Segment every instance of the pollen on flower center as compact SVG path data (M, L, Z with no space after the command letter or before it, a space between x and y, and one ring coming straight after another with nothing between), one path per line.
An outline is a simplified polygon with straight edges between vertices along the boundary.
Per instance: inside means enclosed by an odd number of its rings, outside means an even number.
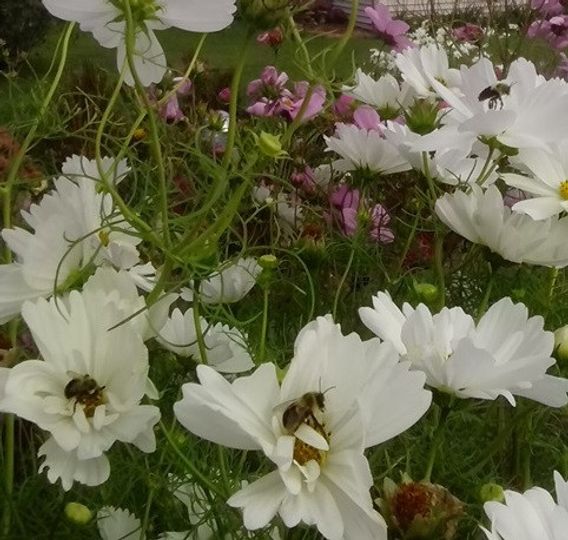
M564 180L564 181L560 183L559 190L560 197L565 200L568 200L568 180Z
M325 462L327 451L321 450L309 445L296 437L294 445L293 458L295 462L302 466L310 461L315 460L320 466ZM326 431L323 424L322 424L312 417L306 419L305 423L311 427L321 435L329 442L329 435Z
M64 391L65 397L70 400L74 400L74 411L77 404L82 405L86 417L89 418L93 416L97 407L105 403L104 386L99 386L97 382L87 374L82 376L77 376L69 381L66 385Z
M99 239L102 246L107 247L109 243L109 232L107 231L101 230L98 234Z

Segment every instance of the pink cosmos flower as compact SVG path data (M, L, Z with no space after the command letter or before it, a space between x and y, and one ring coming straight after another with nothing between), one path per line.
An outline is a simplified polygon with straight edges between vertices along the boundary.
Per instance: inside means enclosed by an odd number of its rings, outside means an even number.
M309 83L305 81L295 82L294 91L289 97L284 96L281 100L281 106L283 111L294 121L297 117L303 104L309 87ZM326 98L326 92L323 86L317 85L313 90L308 104L303 113L302 117L302 121L308 120L319 114L323 108Z
M367 212L369 220L369 234L370 238L379 243L386 244L393 242L394 238L394 233L388 226L391 219L386 209L381 204L375 204L369 211L362 200L359 190L351 188L345 184L342 184L330 194L329 201L332 208L332 214L343 233L347 236L351 237L355 235L360 225L359 220L359 214Z
M281 113L281 100L285 97L289 98L293 95L285 88L288 81L288 76L285 72L279 73L274 66L266 66L263 70L260 78L250 82L247 88L247 94L252 103L247 109L248 113L255 116L275 116Z
M397 20L393 19L389 9L386 5L378 3L374 7L368 7L364 9L365 13L371 20L375 29L381 40L398 52L413 46L412 42L405 35L410 28L408 24L401 20Z
M314 193L316 185L315 178L315 174L312 168L306 165L303 169L294 169L290 177L292 184L298 188L308 193Z
M549 17L562 14L564 10L562 3L558 0L531 0L531 6L532 8L539 11L544 17Z
M344 122L351 122L353 115L353 107L355 103L355 99L347 94L343 94L338 98L337 98L333 104L332 110L337 119Z
M381 122L381 118L375 109L367 105L361 105L353 112L353 123L361 129L373 130L382 133L384 129L384 125Z
M568 15L559 15L553 17L549 20L541 20L533 22L530 26L527 32L527 36L531 38L540 38L546 40L554 49L561 50L568 47Z
M484 36L484 32L482 28L475 24L469 23L465 23L467 24L452 29L452 34L454 38L458 41L472 43L476 43L480 41Z

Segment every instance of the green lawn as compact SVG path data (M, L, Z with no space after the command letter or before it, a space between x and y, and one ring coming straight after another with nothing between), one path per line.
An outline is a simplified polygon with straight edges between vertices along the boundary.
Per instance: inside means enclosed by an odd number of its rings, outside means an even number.
M201 58L209 63L213 68L230 69L235 65L240 56L245 38L245 29L243 23L235 22L232 26L223 31L211 34L207 38L202 53ZM245 81L255 78L265 64L272 64L289 73L293 80L305 77L300 63L296 56L296 44L288 39L281 47L277 55L268 47L254 43L250 52L244 74ZM93 62L107 69L115 70L115 51L100 47L90 34L77 30L73 38L69 61L71 66L76 67L87 61ZM191 56L200 38L200 35L176 29L172 29L156 33L166 52L169 64L174 67L181 67L182 59ZM378 41L371 37L362 37L356 36L351 41L337 63L337 75L348 76L352 69L352 56L359 64L369 59L369 49L378 46ZM31 64L41 73L48 67L61 28L59 24L49 35L46 41L34 51L31 57ZM312 56L338 41L337 37L329 36L308 37L308 48Z

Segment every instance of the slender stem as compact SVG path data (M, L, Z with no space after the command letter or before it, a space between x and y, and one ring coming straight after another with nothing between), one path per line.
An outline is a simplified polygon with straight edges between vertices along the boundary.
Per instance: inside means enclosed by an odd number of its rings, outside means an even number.
M192 309L197 342L200 354L200 363L207 364L207 350L201 325L200 308L200 301L199 294L200 284L199 280L195 280L193 288L193 309Z
M441 445L445 432L445 427L446 421L450 412L450 406L436 409L436 426L433 434L424 477L423 482L430 482L439 447Z
M2 517L2 538L9 538L12 518L14 475L14 451L15 429L15 414L6 414L4 418L4 507Z
M135 52L136 28L131 9L130 2L126 1L124 3L124 12L126 19L126 54L128 65L134 81L136 90L141 101L148 113L150 129L150 146L152 154L157 167L158 177L158 181L160 188L160 205L163 235L163 240L166 247L170 247L171 243L170 231L168 224L169 217L168 210L168 195L167 182L160 140L160 135L156 119L156 113L136 70L134 59Z
M287 16L289 27L292 32L294 38L303 54L304 59L303 60L304 66L306 67L309 78L313 80L314 76L314 71L313 69L310 55L304 40L303 40L293 17L288 8Z
M196 467L192 460L191 460L182 452L173 439L171 435L163 423L164 422L160 422L159 425L168 443L185 465L193 477L204 487L224 499L226 498L226 493L225 493L205 475L198 469Z
M268 283L264 286L263 295L263 314L262 321L260 342L258 360L259 364L265 362L266 346L266 341L268 322L269 297L270 293L270 284Z
M340 41L336 46L334 50L331 55L330 63L328 66L328 71L334 66L342 52L350 40L352 35L355 28L357 17L358 16L359 0L352 0L351 5L351 11L347 27L345 32L342 37Z
M337 314L338 305L341 292L349 273L354 259L355 251L355 247L353 244L352 246L350 254L347 265L343 274L340 281L335 295L333 307L333 320L336 320Z
M559 273L559 268L549 268L548 280L546 286L546 306L545 319L549 314L553 303L554 291Z
M487 309L489 302L495 279L494 274L492 270L492 266L489 262L489 268L490 274L485 291L484 295L480 304L477 311L477 321L481 318Z
M48 92L41 105L40 111L13 160L5 182L0 191L3 197L3 208L2 212L3 222L3 227L8 229L11 225L11 217L12 191L25 156L34 138L40 124L47 111L62 77L68 54L70 39L76 23L71 23L66 26L64 35L59 64L54 78ZM11 251L6 247L5 254L5 258L7 262L11 261Z
M229 126L226 145L222 163L223 168L227 170L231 162L232 154L235 143L238 120L237 112L240 83L248 55L248 51L253 35L249 28L247 31L245 41L242 47L239 61L234 71L230 89L231 91L229 110Z

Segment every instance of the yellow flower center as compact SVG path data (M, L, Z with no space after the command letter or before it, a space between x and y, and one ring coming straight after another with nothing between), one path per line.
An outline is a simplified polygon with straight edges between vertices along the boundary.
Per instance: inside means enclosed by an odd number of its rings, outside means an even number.
M318 449L311 446L296 437L294 445L293 458L295 462L302 466L312 460L316 461L320 466L325 462L327 451ZM324 438L329 444L329 435L322 424L321 424L312 417L310 417L304 422L324 437Z
M564 180L566 181L561 182L559 187L559 191L560 197L564 200L568 200L568 180Z
M84 414L88 418L93 417L96 409L99 405L106 403L106 399L104 393L105 386L99 386L97 382L87 374L82 376L76 376L67 383L64 390L65 397L70 400L74 400L74 411L77 404L83 405Z
M101 245L105 247L108 247L109 243L109 232L104 230L101 230L98 235Z

